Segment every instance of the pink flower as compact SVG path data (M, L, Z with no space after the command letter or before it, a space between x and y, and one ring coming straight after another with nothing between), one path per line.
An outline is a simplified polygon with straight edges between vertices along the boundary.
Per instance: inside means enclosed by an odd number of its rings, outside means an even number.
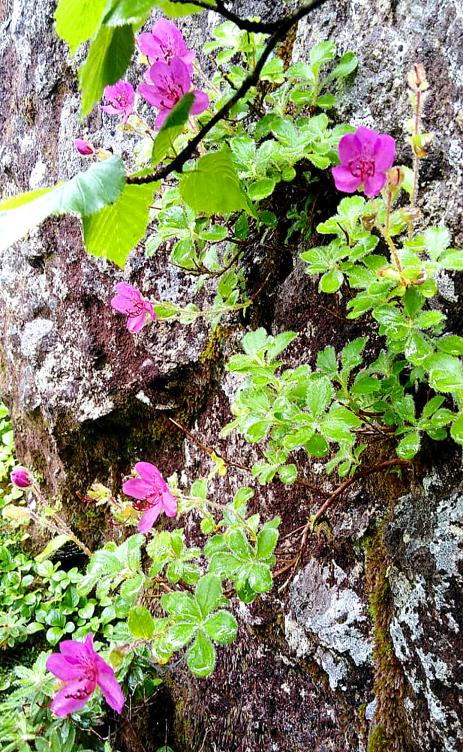
M51 709L56 716L64 716L77 711L83 707L90 698L95 689L99 686L107 702L114 710L120 714L125 703L125 699L120 686L111 667L96 653L93 647L93 634L88 634L85 643L69 640L62 641L59 646L61 653L54 653L49 656L46 663L47 669L65 683L52 700Z
M12 484L19 488L27 488L31 486L34 481L33 477L27 468L20 466L14 468L10 475L10 479Z
M102 106L102 109L109 114L121 116L123 124L126 123L134 108L135 93L131 83L120 79L116 84L104 87L104 96L109 104Z
M94 154L95 150L93 146L87 141L82 139L75 139L73 142L75 148L80 154L84 156L88 156Z
M128 316L127 323L128 330L132 333L139 332L144 326L149 316L153 321L157 318L152 305L136 288L124 282L121 282L116 285L117 294L111 299L111 305L113 309Z
M140 462L135 465L135 470L140 477L127 480L123 485L123 493L140 501L132 503L135 509L144 513L139 522L138 527L139 532L144 533L149 532L163 510L168 517L175 517L177 512L177 503L157 467L147 462Z
M386 172L393 165L395 154L395 139L389 135L379 134L375 131L364 127L359 127L356 132L347 134L342 137L339 144L339 156L341 164L332 169L333 175L337 189L350 194L362 186L366 197L373 197L379 194L385 184L387 178Z
M179 58L188 68L191 73L192 67L192 63L195 57L195 53L187 47L181 32L175 25L165 19L160 19L154 26L151 33L143 33L139 35L137 40L140 51L153 63L158 62L170 63L173 58Z
M160 128L170 112L186 93L190 91L192 85L190 73L187 66L178 58L173 58L170 63L156 62L145 75L146 83L142 83L138 88L139 93L147 102L160 110L155 122L156 127ZM207 109L209 102L208 95L203 91L194 89L194 102L191 109L190 114L199 114Z

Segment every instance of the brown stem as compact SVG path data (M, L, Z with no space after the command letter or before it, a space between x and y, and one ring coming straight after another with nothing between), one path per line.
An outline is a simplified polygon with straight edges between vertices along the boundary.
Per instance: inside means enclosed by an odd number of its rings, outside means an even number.
M276 22L271 35L254 69L247 77L239 88L223 107L204 125L196 136L191 139L183 150L169 163L157 169L153 174L145 176L128 176L127 184L141 185L156 182L175 172L181 172L185 164L193 155L205 137L214 127L218 123L226 117L234 105L244 97L252 86L257 84L264 65L279 42L285 38L290 29L313 10L323 4L327 0L307 0L309 1L291 15Z
M309 529L314 527L315 525L331 506L338 497L349 487L358 480L366 477L377 472L380 472L390 467L399 466L411 466L411 461L394 458L376 464L370 467L359 470L350 478L342 482L328 498L312 519L309 520L305 527L303 537L300 548L304 547L308 535Z

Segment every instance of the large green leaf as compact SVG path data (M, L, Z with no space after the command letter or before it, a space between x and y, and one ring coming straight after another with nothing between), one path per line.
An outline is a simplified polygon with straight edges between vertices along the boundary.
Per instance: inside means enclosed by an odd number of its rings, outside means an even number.
M156 4L156 0L113 0L112 6L104 19L104 23L109 26L116 26L128 24L133 24L140 25L148 16L151 10Z
M82 93L82 101L81 114L84 118L102 97L105 86L116 83L124 74L130 62L134 49L134 37L132 25L126 25L113 27L102 26L92 43L86 60L79 70L79 80Z
M68 182L51 188L32 191L4 202L0 204L0 251L4 250L23 237L33 228L38 225L50 215L68 213L86 216L95 213L117 200L125 184L125 168L121 159L115 156L109 159L92 165L85 173L81 173Z
M172 147L174 142L177 137L183 130L189 116L190 111L194 101L194 97L193 93L187 93L182 98L168 116L164 124L156 137L153 145L152 158L153 167L160 163Z
M175 18L185 16L194 13L200 12L204 9L191 3L176 3L169 0L154 0L153 4L159 7L167 18ZM214 1L210 0L210 3L212 10L215 6Z
M156 184L126 186L115 203L90 216L85 217L83 224L84 239L87 251L94 255L107 258L123 268L128 255L131 251L144 236L149 220L149 208L152 202Z
M193 169L187 172L181 177L180 192L186 203L199 213L203 213L210 216L215 214L226 215L243 209L252 214L246 195L241 186L233 161L231 152L227 147L218 152L210 153L200 158Z
M108 0L60 0L55 14L56 24L56 31L61 38L66 41L69 46L72 54L74 53L80 44L92 38L98 29L100 25L103 15L108 4Z

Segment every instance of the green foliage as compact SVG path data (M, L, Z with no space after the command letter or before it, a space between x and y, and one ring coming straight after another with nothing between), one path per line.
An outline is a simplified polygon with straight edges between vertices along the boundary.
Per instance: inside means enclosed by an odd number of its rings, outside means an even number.
M192 170L185 173L180 182L180 194L188 206L198 213L227 215L240 210L250 210L244 193L233 165L232 156L228 149L223 149L219 152L208 154L199 159Z
M149 222L149 209L152 202L155 186L151 185L126 185L115 203L83 219L83 229L85 245L89 253L107 258L123 268L129 253L144 236Z
M132 25L128 24L121 26L102 26L90 46L88 57L79 70L79 81L82 92L82 103L81 114L83 118L90 113L94 105L101 99L105 86L116 83L124 74L128 66L134 50L134 37Z
M7 199L0 203L0 252L27 234L33 227L42 222L49 216L67 213L87 217L94 214L118 199L124 187L125 181L125 168L121 159L114 156L109 159L94 164L85 172L78 175L68 182L52 188L29 192L13 199Z

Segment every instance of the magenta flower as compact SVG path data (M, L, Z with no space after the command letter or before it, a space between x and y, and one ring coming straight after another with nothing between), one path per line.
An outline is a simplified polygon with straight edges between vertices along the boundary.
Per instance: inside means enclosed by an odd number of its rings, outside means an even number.
M57 693L52 702L51 709L56 716L64 716L77 711L84 706L98 685L110 707L120 714L125 703L125 699L120 686L111 667L96 653L93 647L93 634L88 634L85 643L69 640L62 641L59 646L61 653L54 653L49 656L46 663L47 669L65 683Z
M193 51L188 49L181 32L174 24L165 19L160 19L154 26L151 33L143 33L138 36L137 40L140 51L153 63L158 62L170 63L173 58L179 58L188 68L190 73L195 55Z
M135 92L131 84L123 80L119 80L116 84L104 87L104 96L108 103L101 108L109 114L121 116L124 125L133 111L134 107Z
M385 184L387 178L386 172L393 165L395 154L395 139L389 135L379 134L375 131L364 127L359 127L356 132L347 134L342 137L339 144L339 151L340 165L333 168L332 171L337 189L343 192L352 193L362 186L366 197L373 197L379 194Z
M140 477L129 479L123 483L123 493L138 500L132 504L136 510L145 512L139 521L138 528L139 532L146 533L151 529L162 511L169 517L175 517L177 512L177 503L168 486L157 467L147 462L140 462L135 465L135 470Z
M138 92L147 102L160 110L155 122L156 127L160 128L171 111L186 93L190 91L192 85L190 73L187 66L178 58L173 58L170 63L156 62L145 75L146 83L142 83L138 88ZM194 100L190 113L196 115L201 113L207 109L209 102L208 96L203 90L193 90Z
M19 466L14 468L10 475L10 479L13 485L19 488L28 488L33 484L34 480L32 475L26 467Z
M84 156L88 156L94 154L95 150L93 146L87 141L83 139L75 139L73 142L74 147L80 154Z
M139 332L144 326L149 316L153 321L157 318L152 305L136 288L124 282L121 282L116 285L117 294L111 299L111 305L114 310L127 315L127 328L132 333Z

